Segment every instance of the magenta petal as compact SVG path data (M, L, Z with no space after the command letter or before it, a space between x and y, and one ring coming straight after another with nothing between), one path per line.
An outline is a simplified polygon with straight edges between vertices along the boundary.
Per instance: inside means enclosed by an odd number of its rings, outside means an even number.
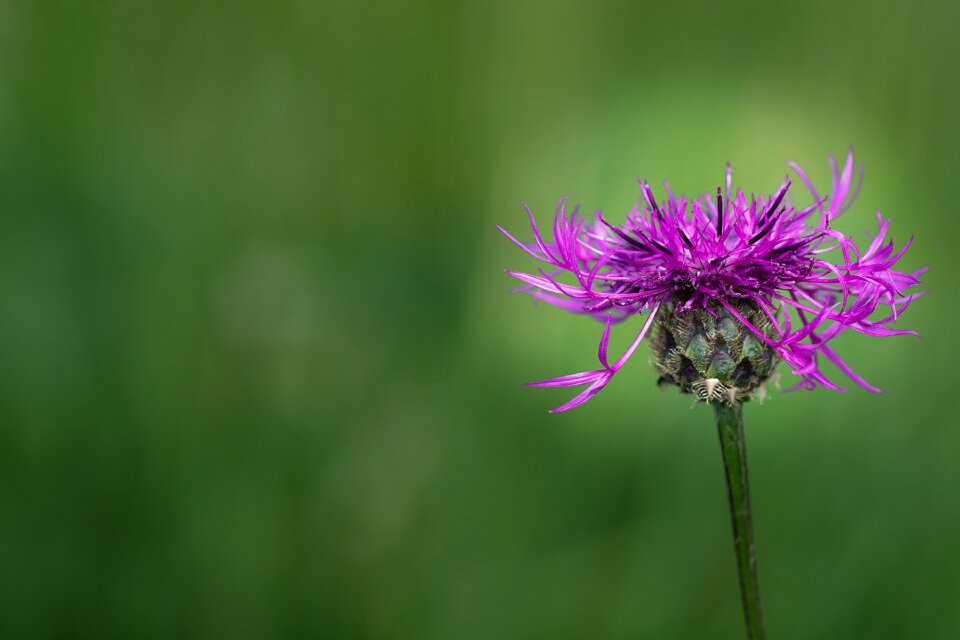
M530 387L557 387L576 386L591 383L606 375L609 371L605 370L592 371L569 374L541 381L524 383Z
M589 400L601 390L609 382L610 376L599 379L586 389L569 401L548 411L551 413L558 413L570 410L583 404Z
M598 359L605 369L609 368L607 360L607 351L611 325L611 320L608 318L598 349Z

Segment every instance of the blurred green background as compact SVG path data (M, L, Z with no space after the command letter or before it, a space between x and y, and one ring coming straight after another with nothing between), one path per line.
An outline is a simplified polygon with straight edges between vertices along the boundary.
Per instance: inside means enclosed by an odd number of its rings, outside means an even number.
M957 2L664 3L514 2L39 2L0 1L0 633L5 638L335 638L386 639L743 638L719 451L709 410L655 387L645 348L595 401L567 415L547 415L569 392L525 389L521 382L594 367L599 325L514 295L503 267L530 268L532 262L493 230L496 222L529 239L520 199L547 221L560 195L620 219L637 197L636 175L690 194L715 188L729 159L737 183L749 191L773 191L793 158L828 189L827 155L854 146L867 171L860 201L838 226L857 237L875 229L874 210L890 215L896 242L917 235L904 267L930 266L926 296L903 321L923 339L843 336L837 350L886 393L779 393L747 413L756 534L770 638L956 638L960 632L960 436L956 386L957 177L960 173Z

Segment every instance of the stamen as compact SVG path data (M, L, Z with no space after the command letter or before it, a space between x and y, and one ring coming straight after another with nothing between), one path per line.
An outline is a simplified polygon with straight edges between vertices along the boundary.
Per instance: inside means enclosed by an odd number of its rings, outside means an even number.
M718 241L721 238L723 229L723 200L720 187L717 187L717 237Z
M776 195L775 199L771 205L764 213L760 220L764 220L774 211L775 211L782 201L787 191L792 184L790 179L787 176L783 185Z
M663 220L663 216L652 193L652 191L647 183L644 183L642 191L648 203L655 213L658 219Z
M777 216L770 220L766 225L761 231L750 238L747 243L749 245L753 245L769 232L775 225L778 220L780 215L784 212L784 209L781 209Z

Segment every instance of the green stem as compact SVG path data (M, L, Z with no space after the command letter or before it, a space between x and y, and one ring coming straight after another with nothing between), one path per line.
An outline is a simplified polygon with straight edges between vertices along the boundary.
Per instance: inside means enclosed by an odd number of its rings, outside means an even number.
M762 640L766 637L763 628L761 603L757 572L750 506L745 437L742 414L742 407L739 403L733 406L717 402L714 406L724 466L733 531L734 544L737 561L743 609L746 623L748 640Z

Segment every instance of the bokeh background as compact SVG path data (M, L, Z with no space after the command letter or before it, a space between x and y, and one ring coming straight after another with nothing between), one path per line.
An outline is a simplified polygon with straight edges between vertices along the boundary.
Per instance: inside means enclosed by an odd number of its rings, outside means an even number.
M770 638L956 638L960 632L960 412L957 408L957 178L960 168L957 2L664 3L539 1L493 2L52 2L0 2L0 635L6 638L286 638L415 639L742 638L743 633L719 452L709 410L657 388L644 350L593 403L567 415L547 415L568 393L524 388L521 382L594 367L598 325L512 294L503 267L530 268L532 262L495 232L496 222L528 238L521 199L546 220L561 195L618 219L637 198L636 175L687 193L713 190L731 160L737 184L762 193L776 188L791 158L828 186L827 156L853 145L866 170L862 196L838 227L863 239L882 209L898 243L917 235L904 267L930 266L928 290L902 321L924 336L876 340L854 335L838 340L840 353L886 393L779 393L747 413L756 534Z

